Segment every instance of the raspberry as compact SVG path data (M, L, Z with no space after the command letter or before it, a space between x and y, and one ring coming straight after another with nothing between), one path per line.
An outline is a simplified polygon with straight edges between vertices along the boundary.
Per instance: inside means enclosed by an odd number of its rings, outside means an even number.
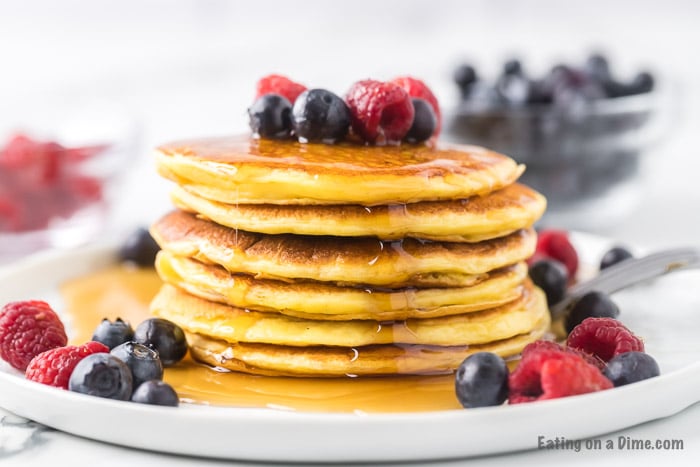
M567 346L596 356L605 362L620 354L632 351L644 352L644 343L620 322L612 318L599 318L591 317L584 320L572 330L567 339Z
M281 75L271 74L260 79L257 84L255 100L266 94L278 94L288 99L291 104L293 104L298 96L307 89L304 85L292 81L286 77Z
M41 142L35 141L23 135L17 135L10 140L0 154L0 167L4 167L14 172L16 176L20 178L23 184L33 188L49 186L58 180L60 173L60 159L64 149L61 145L53 142Z
M15 368L24 371L32 358L45 351L58 347L66 346L67 338L64 327L59 318L47 303L42 301L21 301L7 304L0 311L0 357Z
M61 388L68 389L68 382L71 374L78 362L87 356L96 353L105 353L109 352L109 348L101 343L92 341L80 346L68 346L51 349L41 353L31 360L26 370L25 375L27 379L44 384Z
M414 110L410 97L404 89L396 84L370 80L364 80L356 83L351 87L345 99L350 111L353 131L367 142L379 144L394 143L400 142L410 129L413 122Z
M595 366L602 370L605 368L605 363L596 356L585 352L579 349L565 347L553 341L537 340L529 344L523 349L522 354L523 357L531 353L539 352L543 351L548 352L563 352L577 355L583 358L586 362Z
M596 391L612 387L611 381L605 378L598 367L588 362L585 357L562 347L553 342L539 341L527 346L523 351L521 362L509 377L509 386L510 390L509 403L513 404L562 397Z
M410 97L420 98L426 100L431 106L437 118L437 125L435 130L433 133L433 137L440 135L442 119L439 104L435 96L427 85L422 81L412 77L406 76L396 78L390 82L400 86L407 92Z
M573 280L578 269L578 265L579 261L577 252L569 240L568 232L560 230L544 230L538 233L536 252L529 261L531 265L538 260L546 258L556 259L565 265L569 274L569 278Z

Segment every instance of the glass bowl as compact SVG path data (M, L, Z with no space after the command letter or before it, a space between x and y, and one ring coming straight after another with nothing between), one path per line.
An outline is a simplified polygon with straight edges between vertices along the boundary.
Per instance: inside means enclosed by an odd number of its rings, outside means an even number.
M587 229L608 226L633 208L639 199L640 156L659 140L666 125L663 120L664 94L656 91L645 94L583 102L563 108L552 105L532 105L514 108L494 108L466 102L448 115L446 132L448 141L480 145L508 155L528 167L520 180L544 194L548 199L548 209L543 222L564 227Z
M85 243L103 232L108 226L110 212L122 182L138 152L138 132L136 124L120 106L98 101L80 102L75 100L63 105L24 105L14 107L2 117L7 121L0 121L0 265L43 249L71 247Z

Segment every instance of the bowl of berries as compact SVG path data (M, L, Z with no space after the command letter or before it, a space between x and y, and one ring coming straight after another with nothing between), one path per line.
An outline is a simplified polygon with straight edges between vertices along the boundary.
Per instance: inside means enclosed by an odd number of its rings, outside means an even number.
M48 112L38 117L29 117L30 124L24 124L21 117L7 125L0 125L0 264L46 248L76 246L93 238L107 227L110 209L120 184L136 152L136 132L133 124L112 114L104 117L87 113L75 118L70 116L48 120L52 113Z
M507 154L528 166L523 181L544 193L549 199L548 216L550 223L579 229L591 227L590 222L607 223L597 208L599 202L605 202L608 221L615 219L630 209L638 198L636 190L641 164L640 155L659 141L666 125L663 111L666 93L660 91L653 74L641 70L629 78L619 78L603 54L593 54L582 65L558 64L542 76L528 73L520 60L508 60L495 80L483 80L474 67L464 64L455 69L454 79L462 98L447 121L447 138L457 142L482 145ZM616 200L611 206L620 208L616 212L607 205L612 198ZM587 210L596 212L596 216L585 216ZM566 213L576 212L575 217Z

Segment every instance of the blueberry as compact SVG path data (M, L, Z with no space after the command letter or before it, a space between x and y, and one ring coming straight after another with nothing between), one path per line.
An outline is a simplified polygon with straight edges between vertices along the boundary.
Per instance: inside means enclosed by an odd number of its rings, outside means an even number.
M496 354L488 352L480 352L467 357L460 365L456 373L455 382L455 389L458 400L466 408L482 407L500 405L506 400L508 393L508 369L504 360Z
M69 379L69 390L85 394L119 400L129 400L132 393L133 384L131 372L126 364L119 359L107 353L96 353L86 357L79 362L74 369Z
M118 253L120 260L133 263L142 267L153 267L156 255L160 248L146 228L138 228L129 235L121 247Z
M522 75L523 73L522 65L520 61L516 59L512 59L505 62L503 66L503 74L506 75L516 75L514 74Z
M580 297L570 306L566 321L566 330L568 334L579 324L585 319L590 317L603 318L617 318L620 312L618 306L610 299L608 295L598 291L592 291Z
M162 365L166 367L173 365L185 357L188 348L184 331L179 326L172 322L161 318L151 318L138 325L134 334L134 341L152 348L158 352Z
M594 54L588 57L584 69L589 76L601 83L602 83L612 80L608 59L600 53Z
M547 298L548 305L551 306L560 301L565 295L568 279L568 275L566 267L560 262L552 259L545 259L536 262L529 268L529 274L532 281L544 291Z
M132 339L134 334L134 330L129 323L124 321L120 318L118 318L113 322L106 318L104 318L95 330L92 337L92 341L96 341L106 345L110 350Z
M265 94L257 99L248 110L250 127L254 135L259 137L275 139L280 139L289 137L292 129L292 104L284 97L277 94Z
M478 78L475 68L466 64L464 64L455 69L453 76L454 81L459 88L463 99L468 98L472 91L473 84L477 82Z
M634 78L630 86L630 92L633 94L639 94L651 92L653 90L655 82L653 76L648 72L641 72Z
M614 80L608 80L602 84L606 97L613 98L621 97L633 94L632 90L630 85Z
M655 359L646 353L633 351L624 353L614 357L608 362L603 374L617 387L655 377L660 375L660 369Z
M163 375L163 366L159 357L158 352L151 348L139 343L131 341L132 342L126 342L112 349L110 353L127 364L132 374L133 386L137 387L145 381L162 379Z
M131 398L132 402L155 405L166 406L171 406L175 407L179 405L179 398L175 390L168 384L159 380L150 380L141 384L135 389Z
M435 130L437 125L437 119L434 111L431 105L426 100L418 98L412 98L412 101L414 109L414 119L411 127L404 138L408 143L415 143L422 142L431 137Z
M301 93L294 103L292 111L293 126L294 132L300 140L333 143L343 139L349 131L351 120L350 112L343 99L331 92L323 89L311 89Z
M601 260L600 265L600 271L627 259L633 258L633 254L623 247L618 246L612 248L604 254Z

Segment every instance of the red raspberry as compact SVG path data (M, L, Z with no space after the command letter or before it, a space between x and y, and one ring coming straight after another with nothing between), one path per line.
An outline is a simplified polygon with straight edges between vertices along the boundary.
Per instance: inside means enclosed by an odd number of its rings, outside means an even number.
M21 301L7 304L0 311L0 357L15 368L24 371L32 358L45 351L58 347L66 346L67 338L62 322L48 304L42 301Z
M591 392L612 387L612 383L603 375L598 367L587 362L583 356L568 350L553 342L539 341L527 346L523 351L522 360L509 377L509 386L510 390L509 403L513 404L560 397Z
M557 260L564 264L569 274L569 278L573 279L578 269L579 262L578 255L570 241L566 230L544 230L539 232L536 251L527 263L532 264L539 260L549 258Z
M393 83L388 83L372 80L364 80L356 83L351 87L345 99L350 111L353 131L368 142L377 144L396 143L401 141L411 127L414 115L414 109L409 95L403 88Z
M5 167L14 172L15 176L19 178L23 185L33 188L49 186L58 180L60 173L60 160L64 150L62 146L53 142L41 142L35 141L23 135L17 135L10 140L0 155L0 167Z
M68 389L68 382L72 372L78 362L87 356L96 353L108 353L109 349L105 344L92 341L80 346L68 346L51 349L41 353L31 360L26 370L25 375L27 379L44 384L61 388Z
M567 346L596 356L605 362L620 354L632 351L644 352L644 343L619 321L612 318L599 318L591 317L584 320L572 330L567 339Z
M281 75L271 74L260 79L257 84L255 100L256 99L266 94L272 93L281 95L289 100L292 105L298 96L307 89L304 85L292 81L286 77Z
M552 351L550 352L558 351L577 355L583 358L586 362L595 366L602 370L605 368L606 364L601 359L594 355L585 352L579 349L565 347L553 341L537 340L527 345L522 352L522 356L533 352L544 351Z
M412 77L406 76L396 78L390 82L400 86L407 92L410 97L420 98L426 100L432 107L437 119L437 125L432 137L439 135L441 128L442 119L439 104L437 99L428 86L422 81Z
M107 150L110 146L106 145L80 146L82 147L65 148L64 159L67 163L79 163L90 159Z

